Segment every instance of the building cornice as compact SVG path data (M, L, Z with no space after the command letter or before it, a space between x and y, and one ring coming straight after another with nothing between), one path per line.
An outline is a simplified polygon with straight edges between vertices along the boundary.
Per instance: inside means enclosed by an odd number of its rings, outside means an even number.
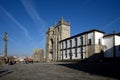
M86 34L93 32L96 32L94 31L99 32L104 34L105 32L95 29L91 29L93 30L86 31L78 34L65 39L60 41L61 42L66 40L71 39L75 37L76 37Z

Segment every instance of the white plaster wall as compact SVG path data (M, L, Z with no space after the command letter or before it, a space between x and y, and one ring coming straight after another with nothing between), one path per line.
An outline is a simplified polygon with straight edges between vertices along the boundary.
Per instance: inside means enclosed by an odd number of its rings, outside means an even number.
M75 47L75 38L73 38L72 41L72 47Z
M85 45L85 35L81 36L83 37L83 45Z
M117 36L116 34L115 39L115 45L120 45L120 36Z
M106 45L105 44L103 36L101 39L102 43L101 41L102 45Z
M67 58L70 59L70 54L69 56L70 50L69 48L67 51Z
M89 33L88 34L88 40L91 39L91 44L93 44L93 40L94 36L93 38L93 32Z
M72 49L72 59L75 59L75 49Z
M80 53L80 48L77 48L77 53Z
M80 37L77 37L77 46L80 46L81 42L80 41Z
M84 46L83 48L83 52L87 51L86 50Z
M62 51L60 51L61 57L61 61L62 59Z
M99 32L95 32L95 44L99 44L98 41L99 43L99 38L100 40L102 45L102 38L104 34Z
M70 48L70 40L67 40L67 47Z
M65 49L66 45L65 46L65 41L63 41L63 49Z
M77 48L77 59L81 59L80 52L80 48Z
M86 58L86 54L84 52L83 54L83 59L85 59Z
M81 54L81 47L79 49Z
M109 37L104 37L104 41L105 49L104 57L113 57L113 36L107 36Z
M62 49L62 41L60 44L60 49Z
M63 59L66 59L65 52L65 50L63 50Z

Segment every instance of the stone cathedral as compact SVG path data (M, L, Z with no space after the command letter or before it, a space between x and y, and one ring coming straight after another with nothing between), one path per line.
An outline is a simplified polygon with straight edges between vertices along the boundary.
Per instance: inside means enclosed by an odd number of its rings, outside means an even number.
M82 60L86 59L91 62L98 61L96 62L100 61L101 62L103 58L116 58L117 60L118 56L120 59L120 33L106 34L105 36L105 32L95 29L90 30L77 34L73 36L70 36L70 23L66 21L62 18L61 18L55 26L52 26L47 30L46 35L46 54L47 62L58 61L63 60ZM118 44L115 44L116 43Z
M52 26L47 30L46 35L46 54L47 62L56 61L60 60L61 56L60 51L60 46L59 41L60 41L66 38L70 37L70 22L65 21L62 17L59 22L58 20L58 23L54 26Z

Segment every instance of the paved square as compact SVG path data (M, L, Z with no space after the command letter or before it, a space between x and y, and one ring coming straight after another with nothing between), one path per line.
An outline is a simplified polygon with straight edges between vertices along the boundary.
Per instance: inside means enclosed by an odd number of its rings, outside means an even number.
M89 73L90 72L86 72L84 69L86 68L84 68L86 64L73 65L74 68L72 68L72 66L68 64L62 64L46 63L37 63L29 64L25 64L19 63L21 64L10 65L6 65L0 66L0 80L117 80L114 78L112 78L105 76L98 75ZM83 70L82 70L76 68L80 68L82 69L83 67ZM89 65L88 67L90 67Z

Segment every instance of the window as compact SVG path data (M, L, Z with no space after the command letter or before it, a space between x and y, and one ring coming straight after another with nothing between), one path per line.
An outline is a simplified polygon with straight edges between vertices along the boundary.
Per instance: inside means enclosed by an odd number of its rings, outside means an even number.
M65 41L66 47L67 50L67 40Z
M91 45L91 39L87 40L89 41L88 44Z
M67 59L67 52L65 55Z
M77 48L77 38L75 38L75 45Z
M81 37L81 44L83 47L83 37Z
M77 47L75 50L75 57L77 57Z
M101 40L99 38L98 40L98 44L101 44Z
M76 44L75 53L75 57L77 57L77 36L75 39L75 46Z

